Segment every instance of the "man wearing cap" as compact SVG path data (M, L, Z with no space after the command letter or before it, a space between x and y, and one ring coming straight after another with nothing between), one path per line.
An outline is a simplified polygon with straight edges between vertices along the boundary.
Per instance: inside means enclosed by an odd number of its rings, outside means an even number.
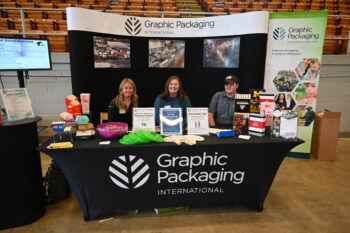
M230 75L225 78L225 86L224 84L225 91L217 92L213 97L210 103L209 108L209 125L212 127L219 125L220 126L231 126L232 128L233 122L233 117L235 110L235 98L236 90L239 85L238 79L235 75Z

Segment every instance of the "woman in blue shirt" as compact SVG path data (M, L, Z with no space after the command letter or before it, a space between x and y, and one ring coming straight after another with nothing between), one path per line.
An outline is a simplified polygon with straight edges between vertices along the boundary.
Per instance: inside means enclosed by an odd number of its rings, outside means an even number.
M191 103L183 88L182 83L179 77L175 75L173 75L166 81L164 92L159 95L156 99L154 104L156 117L156 123L158 126L160 122L159 118L160 108L165 108L169 107L174 108L181 108L182 110L182 114L184 121L184 125L186 125L187 119L186 120L187 111L187 107L191 107Z

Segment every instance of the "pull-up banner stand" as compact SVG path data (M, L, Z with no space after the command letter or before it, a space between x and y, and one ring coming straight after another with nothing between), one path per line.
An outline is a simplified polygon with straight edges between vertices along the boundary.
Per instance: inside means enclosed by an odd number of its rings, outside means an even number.
M73 7L75 8L67 8L67 19L73 94L91 93L91 103L92 119L94 123L98 122L100 112L106 112L108 104L118 93L118 86L122 79L126 77L130 78L135 82L140 100L140 107L152 107L157 96L164 91L164 86L168 78L173 75L179 76L193 107L208 107L213 94L224 89L224 79L229 74L237 75L240 81L239 92L247 94L250 88L263 89L263 80L265 65L268 23L268 12L256 12L225 16L198 18L151 18L127 16L89 10Z
M327 11L311 11L307 12L292 12L284 13L275 12L270 14L269 28L266 61L264 87L268 92L275 93L276 106L278 103L282 109L295 109L298 113L298 138L302 139L306 142L293 149L288 155L296 157L309 158L311 145L311 139L317 99L319 81L320 77L321 63L325 32L327 23Z

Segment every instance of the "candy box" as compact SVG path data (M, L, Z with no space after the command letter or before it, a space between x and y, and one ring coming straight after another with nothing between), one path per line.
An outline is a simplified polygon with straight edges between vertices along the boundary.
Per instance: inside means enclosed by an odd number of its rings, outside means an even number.
M63 132L65 127L65 122L63 121L56 121L58 122L53 122L51 123L51 127L54 132Z

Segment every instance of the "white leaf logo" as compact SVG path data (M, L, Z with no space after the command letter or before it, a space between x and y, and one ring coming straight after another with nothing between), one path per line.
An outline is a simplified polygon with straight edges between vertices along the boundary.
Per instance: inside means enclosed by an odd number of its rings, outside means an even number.
M124 189L135 189L140 187L147 182L150 175L149 171L149 167L144 161L144 160L133 155L123 155L113 160L109 168L110 177L114 184Z

